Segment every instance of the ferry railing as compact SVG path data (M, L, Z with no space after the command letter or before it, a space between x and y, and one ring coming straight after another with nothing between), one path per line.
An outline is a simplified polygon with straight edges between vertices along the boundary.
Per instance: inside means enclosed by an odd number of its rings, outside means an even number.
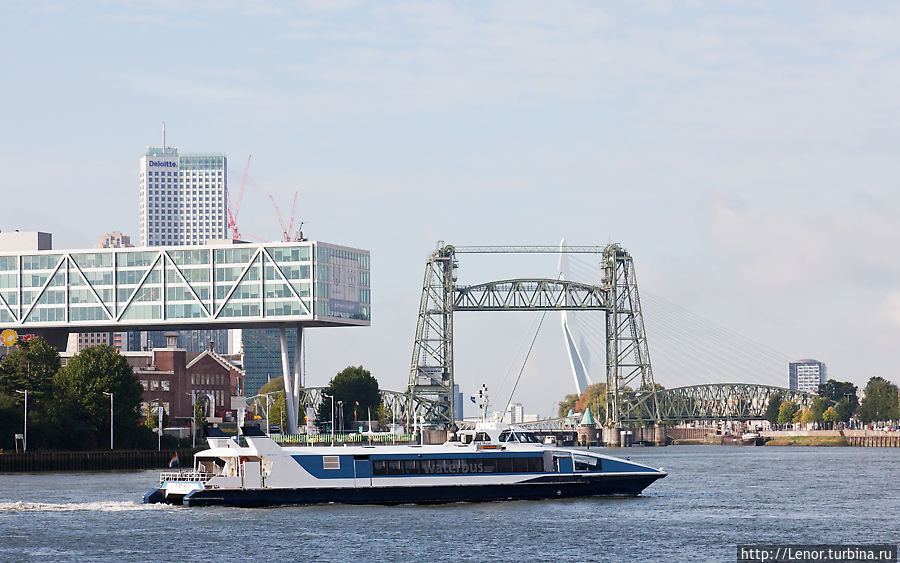
M172 471L162 472L160 475L160 481L181 482L200 482L205 483L215 475L211 473L185 469L178 471Z
M334 443L350 443L361 444L376 443L380 444L403 443L414 442L417 437L413 434L387 434L377 433L372 435L353 433L346 434L334 434ZM330 433L324 433L322 434L298 434L294 435L274 434L270 436L275 442L284 445L298 445L329 444L333 441Z

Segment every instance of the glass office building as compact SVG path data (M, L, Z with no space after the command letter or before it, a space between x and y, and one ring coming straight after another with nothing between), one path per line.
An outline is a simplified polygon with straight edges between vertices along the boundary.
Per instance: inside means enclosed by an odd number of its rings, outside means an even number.
M0 328L67 328L73 331L169 329L263 328L302 324L314 326L368 325L370 320L369 252L315 241L300 242L148 248L125 248L60 251L0 252Z

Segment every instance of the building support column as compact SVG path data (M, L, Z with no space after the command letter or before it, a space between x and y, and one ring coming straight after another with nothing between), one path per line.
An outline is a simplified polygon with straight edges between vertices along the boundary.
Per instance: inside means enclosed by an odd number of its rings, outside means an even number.
M301 418L300 403L300 397L302 393L303 381L303 376L301 370L301 356L302 348L303 326L298 324L296 333L294 363L293 367L292 404L292 408L295 413L295 420L298 426ZM295 430L291 432L295 434L299 432Z
M298 432L296 404L294 400L295 392L293 388L291 376L291 367L289 363L286 329L285 327L280 327L280 342L282 361L282 372L284 384L285 398L285 410L287 429L287 434L297 434Z

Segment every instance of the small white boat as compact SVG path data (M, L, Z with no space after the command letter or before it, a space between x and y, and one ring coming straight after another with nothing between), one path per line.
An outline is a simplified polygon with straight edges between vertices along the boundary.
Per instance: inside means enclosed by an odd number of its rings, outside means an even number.
M656 480L668 474L663 470L597 453L543 444L528 430L494 423L481 423L475 429L458 432L459 440L437 445L362 446L334 447L324 446L306 447L280 446L262 433L247 429L242 437L212 437L208 439L210 448L196 454L194 467L189 470L161 473L160 484L144 496L144 503L161 502L194 506L219 505L253 507L294 504L332 503L375 504L427 503L555 498L600 495L637 495Z

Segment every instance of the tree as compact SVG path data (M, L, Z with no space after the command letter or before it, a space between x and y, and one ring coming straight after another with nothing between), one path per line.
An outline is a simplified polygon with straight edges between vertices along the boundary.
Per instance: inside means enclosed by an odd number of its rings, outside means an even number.
M269 421L269 425L281 425L285 417L285 398L283 381L283 376L281 376L270 380L258 390L260 394L278 393L270 396L268 405ZM298 424L305 422L305 413L302 412L298 414Z
M606 419L606 382L592 384L588 386L576 402L574 407L577 412L585 412L586 408L590 408L595 420L602 421Z
M828 398L819 396L815 399L810 407L812 422L823 423L823 414L830 406L832 401Z
M816 421L815 413L812 408L807 407L802 409L800 413L800 418L799 422L806 424L810 424Z
M789 423L793 421L794 415L798 408L793 402L783 401L780 406L777 421L780 424L785 424Z
M18 405L24 405L24 396L16 393L15 390L28 390L29 410L41 410L52 401L51 393L53 385L53 378L60 368L60 359L57 350L48 344L44 338L36 337L25 341L20 340L15 348L9 352L0 364L0 392L13 397Z
M192 422L196 424L196 427L193 429L195 433L199 429L204 429L207 423L206 410L204 405L202 401L196 399L194 406L194 417Z
M835 407L838 417L837 421L848 423L856 410L856 408L849 397L844 397L838 401Z
M98 444L108 441L110 406L110 398L103 393L108 392L113 393L114 432L117 443L124 447L136 447L143 388L124 357L107 344L86 348L72 357L64 368L60 369L53 380L56 418L59 424L69 427L74 424L82 431L92 434L93 441ZM90 442L92 437L82 436L83 441Z
M859 403L857 393L857 387L853 384L849 382L841 382L831 379L825 383L819 385L818 394L822 397L829 399L833 403L837 403L846 398L852 411L847 419L854 413Z
M564 400L558 403L558 416L561 418L567 416L568 412L575 409L576 402L579 400L580 396L576 394L567 394L564 398Z
M896 420L900 418L900 406L898 406L898 386L880 377L875 376L869 380L864 391L865 396L859 405L857 413L861 421L865 423L876 421Z
M335 422L336 426L341 427L338 418L338 402L343 401L343 408L344 428L349 428L355 417L368 417L370 407L374 418L381 403L381 399L377 380L362 366L348 366L331 379L324 393L333 396ZM324 428L332 423L332 398L324 397L317 411L317 424L320 428Z
M824 422L833 425L838 419L838 412L833 406L829 406L823 413L822 417Z
M779 414L779 410L783 400L783 395L780 393L775 393L770 398L765 413L765 418L770 424L774 424L778 423Z

